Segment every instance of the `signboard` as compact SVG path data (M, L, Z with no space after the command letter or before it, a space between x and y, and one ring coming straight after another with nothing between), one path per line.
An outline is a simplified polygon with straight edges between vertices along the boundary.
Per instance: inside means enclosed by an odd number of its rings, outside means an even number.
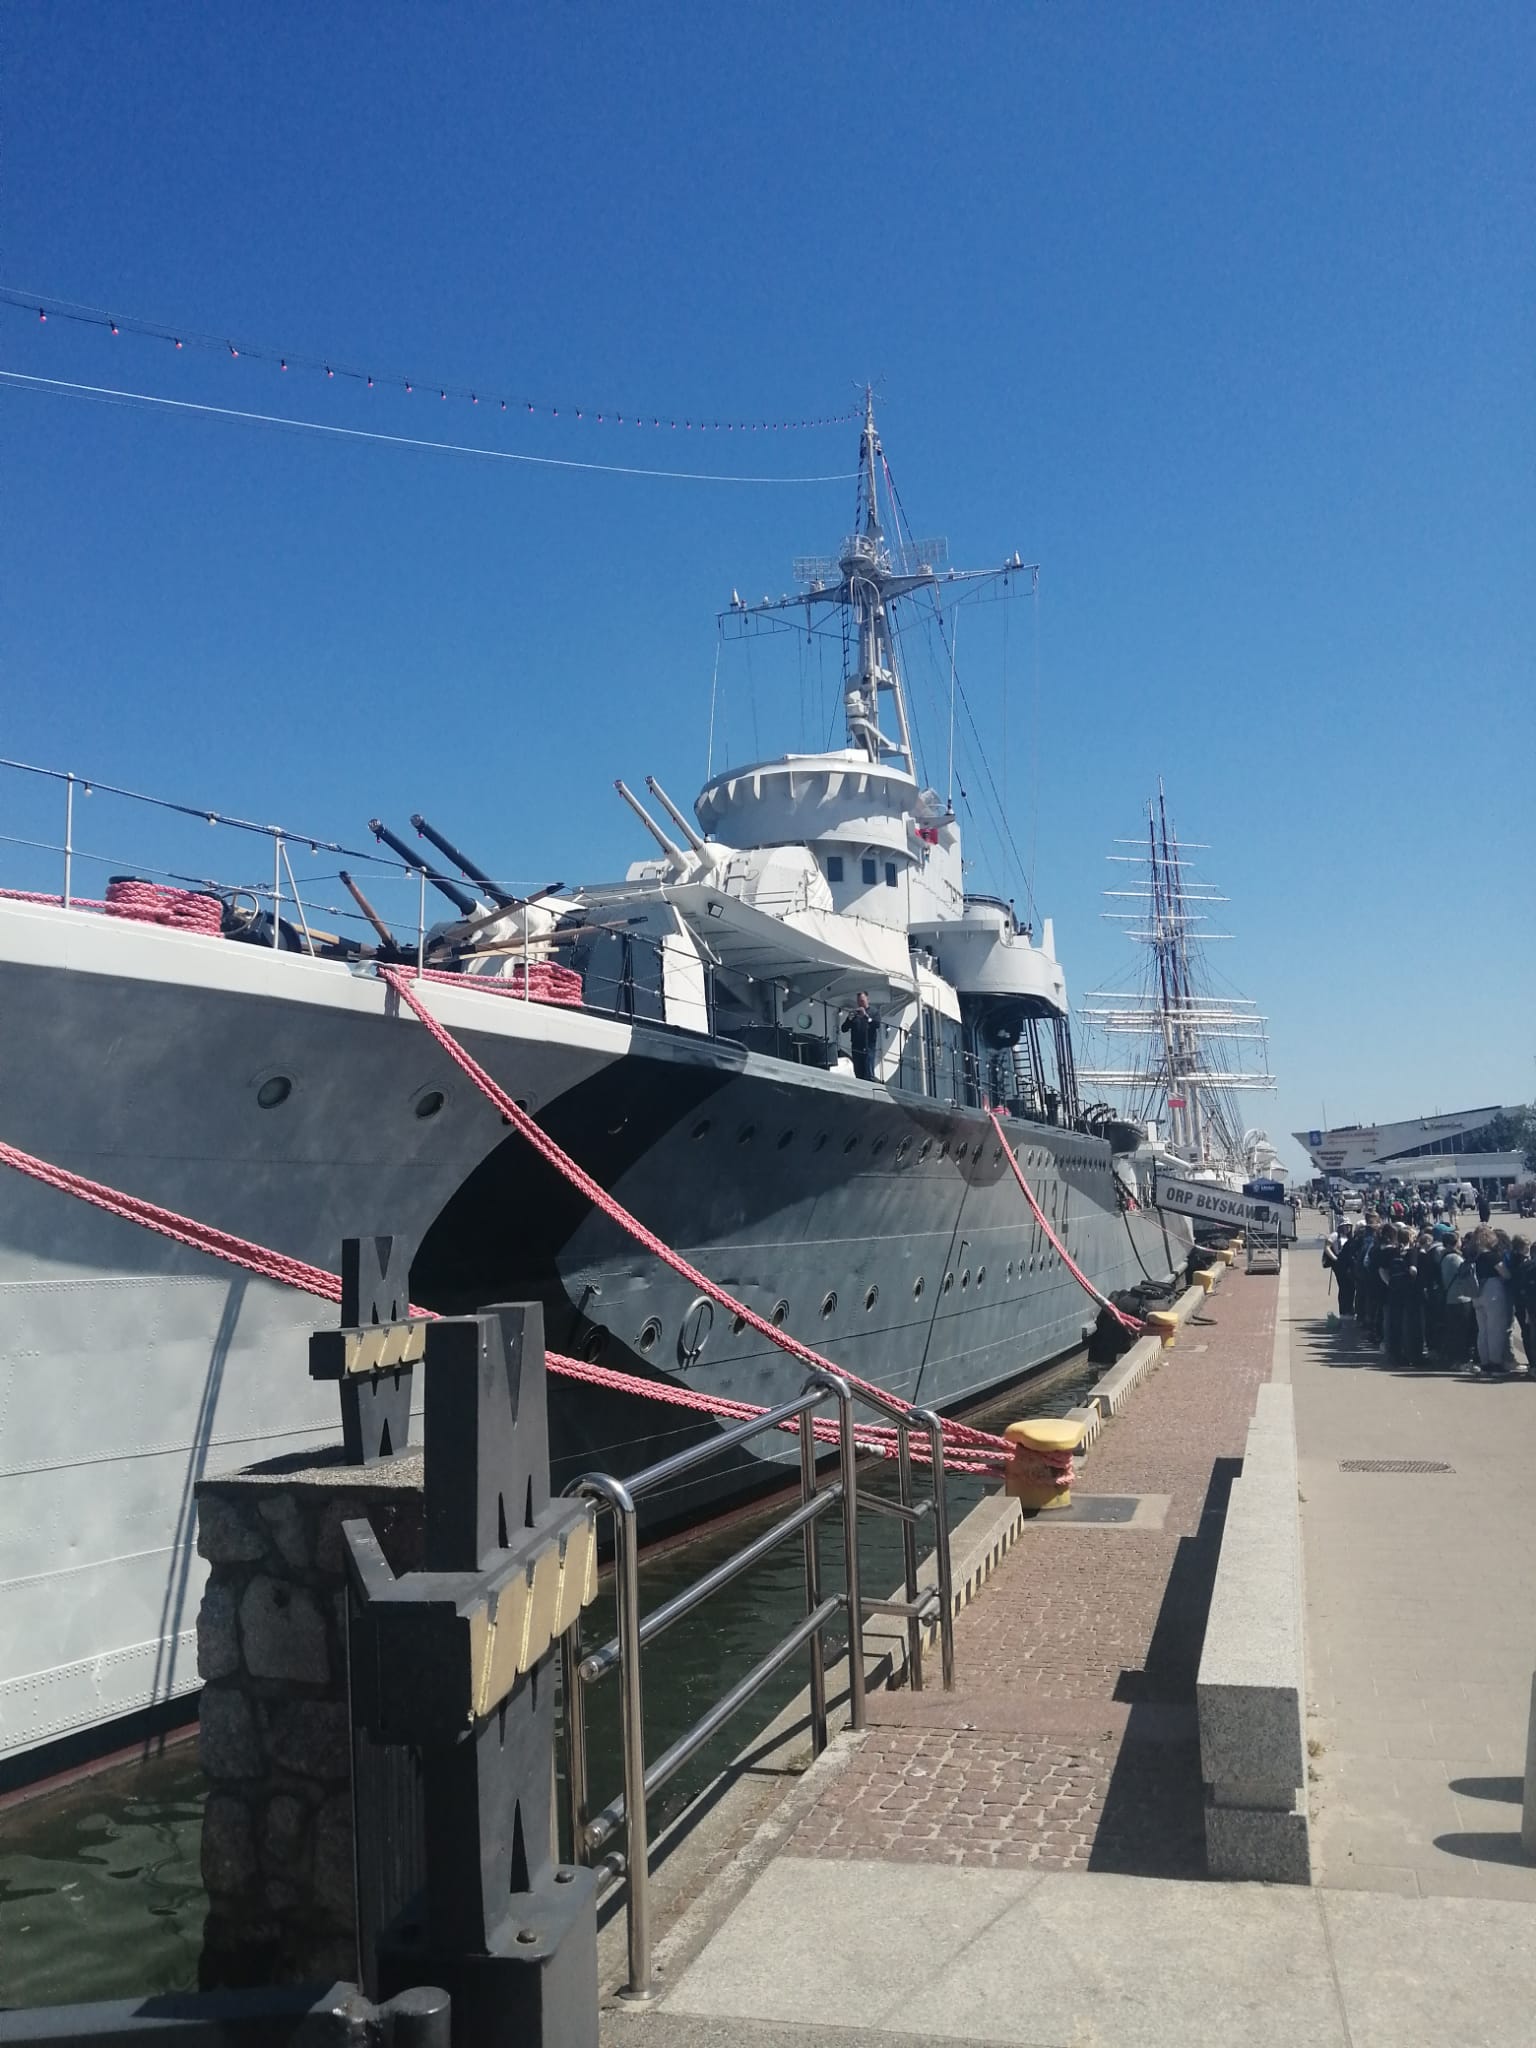
M1289 1202L1262 1202L1213 1184L1176 1178L1159 1171L1155 1178L1153 1205L1170 1212L1190 1216L1194 1221L1279 1234L1285 1240L1295 1240L1295 1218Z

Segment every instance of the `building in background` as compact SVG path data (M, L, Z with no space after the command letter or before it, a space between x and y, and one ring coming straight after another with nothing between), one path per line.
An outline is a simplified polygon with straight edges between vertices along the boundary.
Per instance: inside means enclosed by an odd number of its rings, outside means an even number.
M1528 1176L1523 1152L1506 1149L1504 1140L1511 1112L1499 1104L1463 1111L1417 1118L1376 1126L1357 1125L1293 1133L1318 1173L1355 1179L1394 1179L1424 1181L1465 1180L1491 1193Z

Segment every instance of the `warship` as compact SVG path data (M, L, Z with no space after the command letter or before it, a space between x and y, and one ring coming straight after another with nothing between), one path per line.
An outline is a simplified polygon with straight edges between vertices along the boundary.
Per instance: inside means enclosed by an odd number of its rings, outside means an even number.
M1167 1277L1188 1244L1136 1203L1145 1177L1135 1128L1084 1114L1073 1061L1067 986L1048 918L1036 933L1005 898L968 890L958 817L920 775L899 659L901 608L922 607L939 632L965 591L1030 576L1019 556L967 573L906 532L869 401L865 403L855 527L833 557L797 564L797 591L730 617L832 619L843 644L843 745L712 771L689 816L648 777L655 812L620 783L652 849L619 880L518 896L419 817L416 849L376 820L377 835L453 915L401 937L348 872L364 937L326 932L293 878L293 849L335 844L270 826L271 889L116 878L96 905L73 895L67 828L62 892L0 892L0 1605L0 1774L40 1773L88 1741L104 1748L196 1691L198 1480L335 1439L335 1393L305 1373L307 1337L335 1313L309 1296L84 1200L50 1168L332 1271L344 1236L389 1230L412 1251L411 1298L450 1314L509 1299L542 1302L549 1347L644 1381L769 1405L798 1391L804 1369L655 1258L532 1150L450 1060L380 971L411 972L434 1017L598 1184L737 1301L893 1394L952 1411L1082 1343L1098 1310L1022 1197L1016 1163L1073 1263L1105 1295ZM630 1472L718 1427L711 1417L608 1386L551 1382L554 1487L587 1469ZM717 1460L651 1511L678 1524L775 1482L796 1447L787 1440Z

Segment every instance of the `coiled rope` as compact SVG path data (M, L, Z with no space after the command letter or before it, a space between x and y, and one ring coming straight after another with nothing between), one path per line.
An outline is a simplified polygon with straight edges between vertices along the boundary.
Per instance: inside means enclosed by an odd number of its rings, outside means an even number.
M104 901L71 896L67 908L102 913L129 921L148 923L215 936L222 930L223 900L217 893L176 888L125 876L110 878ZM0 889L0 899L64 907L64 899L60 893Z
M221 897L210 892L181 889L120 875L109 879L104 908L109 916L217 936L221 929L224 905Z

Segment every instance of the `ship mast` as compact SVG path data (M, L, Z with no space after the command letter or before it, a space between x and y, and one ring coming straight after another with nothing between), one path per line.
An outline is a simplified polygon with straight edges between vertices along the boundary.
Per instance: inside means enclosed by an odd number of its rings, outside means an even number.
M1080 1078L1124 1093L1130 1115L1165 1122L1171 1148L1193 1164L1229 1170L1242 1164L1246 1139L1235 1092L1275 1087L1266 1065L1245 1070L1237 1063L1248 1045L1267 1051L1265 1020L1246 998L1212 994L1199 957L1205 943L1231 936L1203 929L1208 914L1198 907L1228 900L1214 889L1187 879L1193 842L1181 841L1170 823L1162 782L1148 808L1144 852L1109 857L1145 871L1134 887L1106 892L1110 897L1134 901L1136 909L1103 913L1128 925L1127 937L1146 947L1152 959L1141 991L1090 991L1090 1000L1107 1006L1082 1013L1107 1038L1140 1041L1142 1055L1125 1068L1087 1068Z
M862 747L873 761L898 753L909 771L915 773L904 689L891 638L887 601L918 585L919 578L895 578L880 516L878 466L883 459L874 419L872 389L866 385L864 425L861 436L861 466L862 528L846 542L837 566L844 577L859 636L859 668L845 690L845 712L850 746ZM880 691L890 693L899 738L892 742L879 730Z
M892 606L914 592L1024 575L1037 580L1038 566L1024 563L1017 551L996 569L939 572L949 553L945 539L901 539L902 521L875 421L872 388L867 385L859 447L856 530L845 539L836 557L802 557L793 564L796 581L806 587L796 594L748 606L735 597L721 621L732 620L740 631L750 631L786 610L804 607L808 623L812 606L840 605L850 614L857 632L856 649L844 686L844 708L848 745L876 765L891 759L915 779L917 770L905 691L892 631ZM882 695L888 699L893 736L882 728Z

